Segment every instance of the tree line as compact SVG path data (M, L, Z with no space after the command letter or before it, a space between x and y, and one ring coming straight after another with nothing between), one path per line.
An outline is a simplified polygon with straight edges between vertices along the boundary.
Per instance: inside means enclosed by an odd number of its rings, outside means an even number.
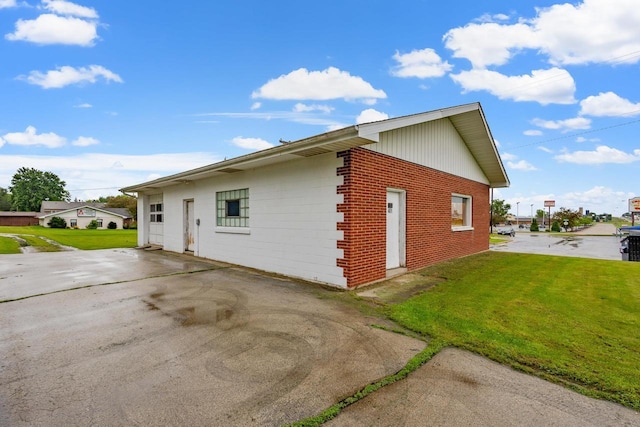
M43 201L70 201L70 194L66 188L66 182L62 180L54 172L42 171L32 168L20 167L12 177L11 184L7 189L0 187L0 211L39 212ZM123 195L102 197L95 200L88 200L84 202L100 202L111 208L127 208L135 220L137 212L137 200L133 197Z

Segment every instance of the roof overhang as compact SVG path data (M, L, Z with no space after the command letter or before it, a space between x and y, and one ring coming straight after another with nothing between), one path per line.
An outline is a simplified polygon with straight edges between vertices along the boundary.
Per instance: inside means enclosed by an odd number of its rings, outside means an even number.
M293 160L327 153L344 151L356 147L376 143L380 141L380 133L391 130L439 119L448 118L461 136L490 182L491 187L509 187L509 181L479 103L474 103L455 107L348 127L338 130L329 132L253 153L143 183L122 188L121 192L146 192L171 186L189 183L196 180L226 175Z

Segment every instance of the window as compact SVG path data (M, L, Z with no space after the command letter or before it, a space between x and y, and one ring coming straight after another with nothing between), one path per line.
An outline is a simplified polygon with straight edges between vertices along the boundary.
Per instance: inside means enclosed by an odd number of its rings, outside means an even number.
M451 225L452 229L457 230L470 229L472 226L472 209L471 211L472 200L470 196L453 194L451 198Z
M151 204L150 207L150 222L155 222L159 223L163 222L163 204L161 203L157 203L155 204Z
M99 218L95 221L97 221L98 228L102 228L103 226L103 219Z
M77 227L77 219L70 219L70 227Z
M217 226L228 227L249 227L249 189L240 189L236 190L226 191L216 193L216 222Z

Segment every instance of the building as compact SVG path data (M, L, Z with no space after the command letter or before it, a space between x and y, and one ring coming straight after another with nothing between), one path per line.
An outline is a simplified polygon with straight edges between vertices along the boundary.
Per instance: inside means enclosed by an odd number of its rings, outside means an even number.
M38 219L39 212L26 212L4 211L0 211L0 226L31 226L39 224Z
M44 201L41 206L41 211L38 216L39 225L46 227L53 217L59 217L64 218L69 228L86 228L92 220L96 221L99 228L108 228L109 223L114 222L117 229L128 228L132 221L132 217L126 208L105 208L103 203Z
M122 189L138 195L138 242L139 246L158 245L169 251L186 253L346 288L367 284L404 271L417 269L439 262L488 250L490 225L490 188L508 187L509 182L480 104L475 103L434 111L352 126Z

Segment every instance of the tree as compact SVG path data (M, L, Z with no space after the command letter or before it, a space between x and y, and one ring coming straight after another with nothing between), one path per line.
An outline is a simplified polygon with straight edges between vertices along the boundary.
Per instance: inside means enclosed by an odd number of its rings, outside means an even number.
M539 231L539 226L536 218L533 218L532 221L530 228L530 231L535 232Z
M565 228L566 232L570 227L571 229L579 224L582 217L579 211L573 211L567 208L562 207L552 215L552 219L557 222L560 226ZM565 220L567 224L565 225Z
M60 201L68 201L70 197L69 192L65 189L66 183L60 179L57 175L51 172L45 172L32 168L21 167L13 176L9 190L11 192L12 208L18 211L39 211L43 200Z
M119 195L117 196L110 196L106 198L106 207L115 208L127 208L131 216L135 221L137 217L137 198L125 195Z
M496 224L501 223L505 221L509 210L511 209L511 205L507 203L506 204L504 200L496 199L492 201L492 224Z
M60 228L65 229L67 226L66 220L61 217L55 216L51 218L51 219L48 223L48 225L52 228Z
M11 194L5 189L1 187L0 188L0 211L10 211L11 209Z

